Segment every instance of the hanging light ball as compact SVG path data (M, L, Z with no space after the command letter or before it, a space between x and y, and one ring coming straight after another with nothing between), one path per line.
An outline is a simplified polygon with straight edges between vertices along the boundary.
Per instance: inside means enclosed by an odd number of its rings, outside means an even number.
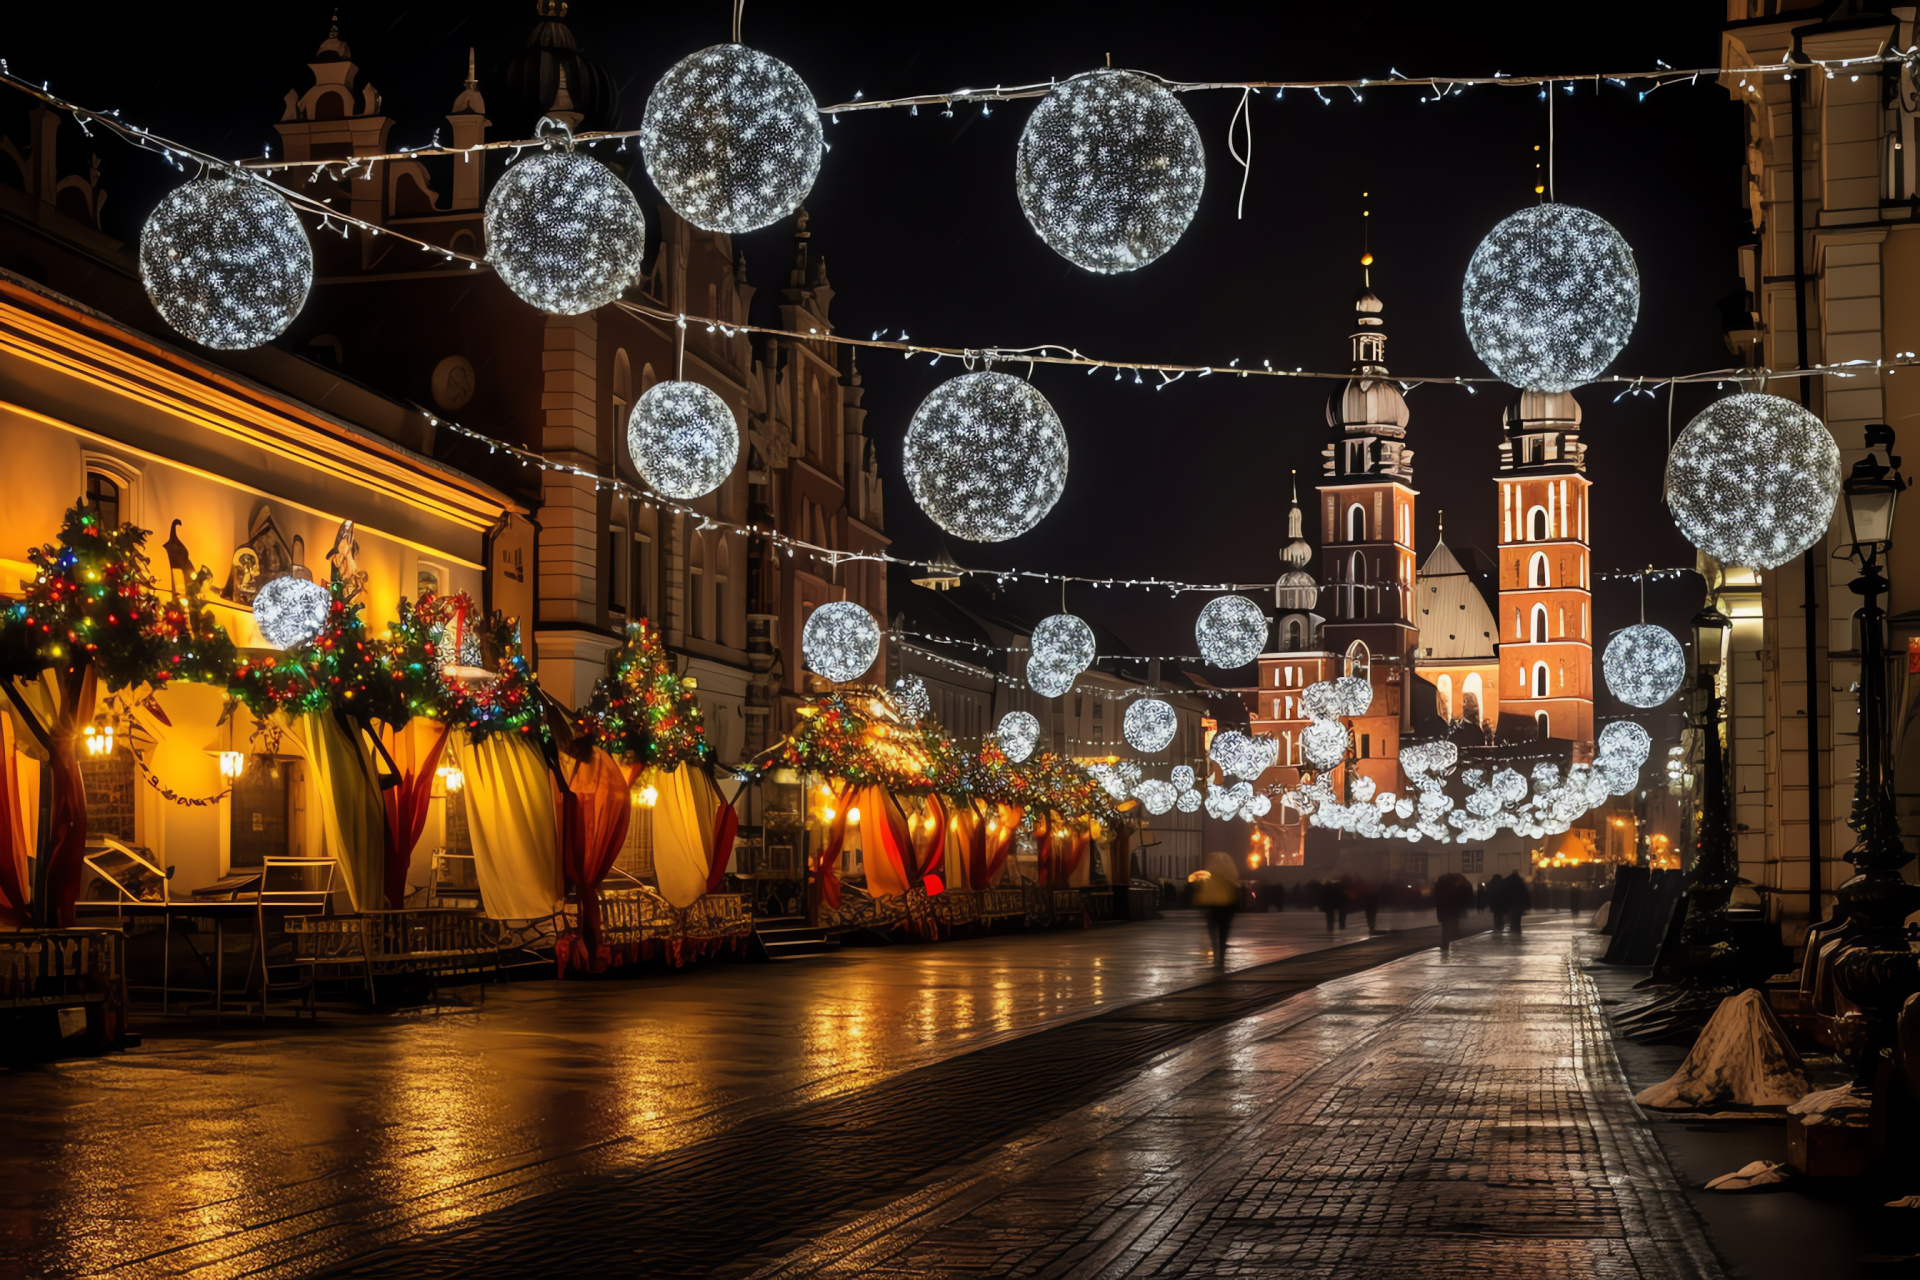
M923 679L917 675L909 675L896 681L891 699L903 720L913 725L931 717L931 696Z
M1519 389L1552 392L1568 391L1599 376L1627 342L1638 316L1639 282L1632 251L1618 231L1598 216L1573 206L1549 203L1520 210L1497 225L1477 247L1466 270L1462 306L1468 336L1477 355L1500 379Z
M563 147L531 155L510 165L487 197L483 218L489 264L517 297L542 311L563 316L586 313L613 302L641 276L646 226L639 204L626 184L603 163Z
M1123 720L1123 735L1126 742L1136 750L1149 754L1158 753L1171 744L1177 730L1177 714L1172 705L1161 699L1145 698L1136 700L1127 707Z
M1028 686L1041 697L1054 698L1063 696L1073 688L1077 673L1067 668L1042 661L1038 656L1029 658L1025 667Z
M650 94L641 124L640 145L649 176L676 213L702 230L738 234L764 227L798 210L818 175L825 149L817 103L804 80L783 61L738 44L721 44L688 55L665 73Z
M1109 274L1135 270L1158 259L1182 237L1197 209L1205 183L1205 155L1198 129L1175 95L1154 79L1129 71L1100 68L1057 84L1034 110L1021 134L1016 163L1016 190L1024 213L1043 241L1062 256L1086 270Z
M1203 794L1197 789L1189 788L1178 792L1175 803L1179 812L1188 814L1198 811L1204 802Z
M1632 764L1636 770L1648 757L1651 747L1651 736L1644 726L1630 720L1615 720L1603 727L1596 743L1596 757L1623 760Z
M1307 726L1301 733L1301 750L1308 762L1319 769L1328 769L1338 766L1344 759L1349 745L1349 733L1344 724L1336 721L1317 721Z
M303 226L289 203L266 183L250 176L218 173L183 184L163 198L142 228L138 256L142 285L165 323L186 338L210 349L231 350L256 347L284 333L303 306L313 280L313 252Z
M987 371L957 375L934 389L916 410L905 438L902 459L910 490L921 509L945 531L971 541L995 543L1029 531L1051 510L1065 488L1069 444L1054 408L1030 383L1008 374Z
M674 380L657 383L642 394L630 413L627 439L630 456L648 485L665 497L684 501L714 493L733 471L739 452L739 428L733 412L716 392L698 383Z
M1193 769L1186 765L1180 765L1172 768L1170 772L1170 780L1177 790L1184 791L1193 789L1195 785L1195 775Z
M1237 730L1225 730L1215 734L1208 755L1227 775L1248 779L1256 779L1276 762L1278 750L1278 741L1268 736L1253 737Z
M1169 781L1147 778L1137 783L1133 789L1133 794L1150 815L1158 816L1166 814L1173 808L1178 797L1178 791Z
M1335 693L1335 714L1344 717L1359 717L1367 714L1373 701L1373 688L1369 679L1362 676L1340 676L1332 682Z
M1649 708L1663 704L1677 692L1684 678L1686 662L1681 645L1670 632L1659 626L1643 623L1627 627L1612 637L1603 653L1603 672L1607 687L1617 698L1631 706Z
M803 657L807 668L836 683L852 683L867 674L878 656L881 640L880 629L872 614L862 606L852 601L833 601L819 606L808 617L803 629L802 642Z
M291 649L312 640L324 627L331 603L330 593L326 587L307 579L286 576L270 580L261 586L253 600L254 624L262 639L277 649Z
M1840 456L1832 435L1816 415L1787 399L1763 393L1740 392L1715 402L1690 422L1673 446L1668 463L1664 493L1674 521L1688 540L1726 565L1771 570L1809 549L1826 534L1840 491Z
M1030 757L1038 744L1041 732L1041 725L1036 717L1026 711L1010 711L1003 716L996 730L996 738L1002 752L1010 763L1022 763Z
M1082 673L1091 665L1096 655L1096 641L1089 625L1074 615L1062 613L1047 617L1035 626L1031 639L1031 650L1034 660L1069 670L1075 675Z
M1257 603L1243 596L1227 595L1212 599L1201 609L1194 634L1201 654L1210 664L1226 669L1242 667L1254 661L1264 649L1267 636L1268 621L1265 613Z

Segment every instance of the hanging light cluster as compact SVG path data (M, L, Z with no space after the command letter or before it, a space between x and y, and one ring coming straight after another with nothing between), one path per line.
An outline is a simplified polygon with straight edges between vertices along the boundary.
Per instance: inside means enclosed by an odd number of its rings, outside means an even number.
M1109 797L1117 801L1125 801L1142 781L1142 769L1138 763L1130 761L1120 761L1111 763L1101 762L1087 766L1087 773L1104 788Z
M1096 641L1090 627L1082 619L1062 612L1045 618L1035 627L1031 637L1031 651L1026 668L1028 685L1045 697L1059 697L1070 691L1075 679L1091 665L1095 657Z
M908 675L896 681L891 699L904 722L917 724L931 717L931 697L924 680L919 675Z
M1202 608L1196 622L1195 637L1201 656L1212 665L1225 669L1239 668L1253 662L1264 649L1267 637L1268 621L1265 611L1256 603L1244 596L1227 595L1212 599Z
M1682 647L1671 633L1657 625L1642 623L1625 628L1613 636L1603 652L1602 665L1606 685L1616 698L1634 707L1649 708L1663 704L1678 691L1684 678L1686 663Z
M1237 730L1224 730L1215 734L1209 749L1209 757L1226 775L1255 781L1276 762L1278 752L1278 740L1266 735L1250 736Z
M1770 570L1807 551L1825 535L1840 493L1840 456L1832 435L1816 415L1787 399L1763 393L1743 392L1720 399L1694 418L1675 442L1668 461L1665 495L1673 520L1688 540L1726 565Z
M328 589L308 579L284 576L265 582L256 593L252 604L255 628L269 645L282 650L294 648L313 639L324 627L332 602Z
M678 62L654 85L641 124L640 145L649 176L676 213L702 230L735 234L762 228L798 210L818 175L824 152L823 134L815 97L796 71L780 60L736 43L703 48Z
M878 657L881 640L880 629L872 614L862 606L852 601L834 601L818 606L808 617L802 631L802 650L806 668L836 683L851 683L866 675Z
M313 252L303 226L288 201L264 182L243 173L222 173L199 178L174 189L157 206L141 230L138 258L143 287L164 321L184 337L211 349L232 350L256 347L284 333L302 308L313 281Z
M1581 208L1548 202L1519 211L1498 224L1479 245L1469 262L1463 287L1462 310L1469 339L1477 355L1493 373L1515 388L1551 392L1568 391L1602 374L1628 340L1637 318L1639 291L1638 269L1626 240L1608 222Z
M517 297L543 312L576 316L613 302L640 277L644 255L645 222L637 201L625 183L601 162L574 152L569 144L538 153L510 165L488 195L483 216L489 264Z
M1030 713L1023 711L1010 711L1003 716L996 729L995 736L1002 752L1011 763L1020 763L1029 759L1038 745L1041 729L1038 719Z
M1135 785L1133 793L1148 813L1154 816L1164 815L1173 809L1178 792L1171 782L1147 777Z
M1145 754L1155 754L1170 746L1177 729L1177 714L1171 703L1155 698L1141 698L1129 703L1123 718L1123 737L1130 747Z
M984 371L955 376L934 389L915 411L904 440L902 460L909 487L918 506L946 532L971 541L996 543L1030 531L1052 508L1065 488L1069 448L1061 422L1049 402L1025 380L1003 373Z
M679 501L699 498L717 490L734 470L739 454L739 428L733 412L715 391L699 383L671 380L657 383L645 391L635 404L629 418L627 439L630 457L649 486L662 495Z
M1091 272L1110 273L1133 271L1158 259L1178 241L1195 215L1205 184L1205 155L1197 126L1176 97L1158 81L1135 72L1103 68L1070 78L1053 88L1034 110L1022 132L1016 160L1016 190L1023 211L1040 238L1064 258Z

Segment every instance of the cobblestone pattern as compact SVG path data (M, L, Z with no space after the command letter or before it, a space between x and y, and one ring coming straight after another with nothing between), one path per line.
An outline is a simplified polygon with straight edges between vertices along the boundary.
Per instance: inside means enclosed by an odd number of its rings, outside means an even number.
M813 1234L862 1217L997 1150L1052 1121L1087 1107L1100 1112L1105 1094L1150 1075L1156 1063L1184 1043L1314 986L1433 945L1438 931L1424 928L1247 969L1199 987L1100 1014L924 1067L864 1090L756 1121L653 1162L629 1175L585 1180L574 1188L528 1199L446 1230L422 1234L376 1253L373 1241L346 1242L319 1256L349 1275L519 1277L599 1269L622 1275L708 1275L725 1266L741 1273Z
M1626 1090L1586 979L1569 965L1565 930L1543 930L1523 942L1487 938L1458 947L1450 962L1429 953L1324 987L1283 1007L1199 1039L1159 1070L988 1160L759 1267L758 1276L844 1275L1441 1277L1471 1276L1687 1278L1720 1274L1698 1226Z

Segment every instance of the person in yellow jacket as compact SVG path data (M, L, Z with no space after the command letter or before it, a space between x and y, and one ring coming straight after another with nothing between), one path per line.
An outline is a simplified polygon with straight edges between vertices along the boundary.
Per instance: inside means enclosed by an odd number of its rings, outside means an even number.
M1205 867L1189 878L1195 883L1192 898L1195 905L1203 908L1212 950L1213 965L1217 968L1224 968L1228 938L1234 914L1240 902L1241 886L1237 870L1231 857L1225 853L1216 851L1208 855Z

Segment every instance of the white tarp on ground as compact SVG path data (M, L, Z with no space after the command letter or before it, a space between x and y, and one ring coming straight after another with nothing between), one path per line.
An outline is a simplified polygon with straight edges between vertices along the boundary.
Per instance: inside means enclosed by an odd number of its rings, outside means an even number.
M1803 1065L1760 991L1748 990L1723 1000L1676 1073L1670 1079L1641 1091L1635 1098L1642 1106L1685 1110L1724 1105L1786 1107L1800 1100L1809 1090Z

